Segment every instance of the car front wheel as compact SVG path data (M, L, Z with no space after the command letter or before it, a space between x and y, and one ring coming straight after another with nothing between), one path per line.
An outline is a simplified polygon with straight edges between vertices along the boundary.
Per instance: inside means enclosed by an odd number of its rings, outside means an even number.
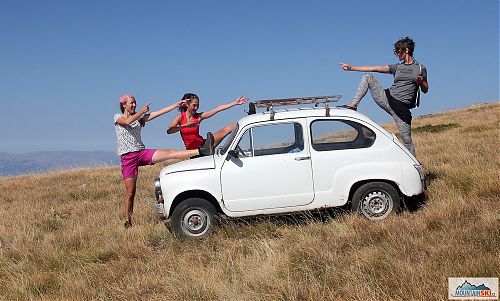
M215 217L215 207L209 202L200 198L190 198L181 202L174 210L172 214L171 223L172 230L175 235L178 236L191 239L200 238L209 234L212 232L216 222Z
M400 197L396 189L390 184L383 182L370 182L362 185L357 189L353 195L352 204L352 210L360 213L370 220L381 220L387 217L393 212L398 212L400 209Z

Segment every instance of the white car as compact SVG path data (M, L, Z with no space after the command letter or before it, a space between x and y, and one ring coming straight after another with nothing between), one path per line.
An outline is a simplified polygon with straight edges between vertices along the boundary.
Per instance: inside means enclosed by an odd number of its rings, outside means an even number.
M163 168L155 182L156 205L155 212L171 220L172 231L179 236L191 238L203 237L212 231L216 222L215 216L242 217L259 215L282 214L324 208L347 206L372 220L380 220L401 209L404 198L424 194L426 188L423 171L420 163L393 135L359 112L342 108L329 108L328 103L332 97L300 98L298 102L285 104L310 103L325 103L325 107L301 108L275 111L272 106L286 103L278 100L257 102L261 107L268 107L267 111L246 116L238 120L236 128L214 155L187 160Z

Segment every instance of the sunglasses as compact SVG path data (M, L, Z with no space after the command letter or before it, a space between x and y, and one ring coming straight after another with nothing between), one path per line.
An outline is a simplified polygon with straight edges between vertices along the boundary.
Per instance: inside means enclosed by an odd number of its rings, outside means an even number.
M398 55L399 54L403 53L406 49L401 48L399 49L394 49L394 54Z

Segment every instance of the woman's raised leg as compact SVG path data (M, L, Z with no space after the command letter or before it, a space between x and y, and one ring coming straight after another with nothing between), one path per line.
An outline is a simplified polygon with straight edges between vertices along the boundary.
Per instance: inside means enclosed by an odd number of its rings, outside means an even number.
M214 144L215 146L219 145L222 140L235 129L236 125L236 122L234 122L227 126L214 133L213 132L214 140Z
M371 94L371 95L374 100L379 106L390 114L391 109L390 109L386 95L384 89L374 77L371 73L367 73L362 76L361 81L354 98L352 102L347 106L351 108L356 109L359 104L361 100L366 94L369 89Z
M171 150L156 150L152 158L152 162L153 164L167 160L172 159L187 159L191 157L195 156L199 154L199 150L187 150L181 151L173 150L169 149Z

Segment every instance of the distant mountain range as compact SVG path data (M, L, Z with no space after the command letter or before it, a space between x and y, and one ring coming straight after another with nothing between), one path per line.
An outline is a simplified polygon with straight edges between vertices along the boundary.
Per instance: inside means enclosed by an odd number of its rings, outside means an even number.
M44 151L42 152L36 152L17 154L0 152L0 177L18 175L29 173L39 173L57 169L62 169L86 167L98 167L114 165L120 165L120 158L114 152L102 151Z

